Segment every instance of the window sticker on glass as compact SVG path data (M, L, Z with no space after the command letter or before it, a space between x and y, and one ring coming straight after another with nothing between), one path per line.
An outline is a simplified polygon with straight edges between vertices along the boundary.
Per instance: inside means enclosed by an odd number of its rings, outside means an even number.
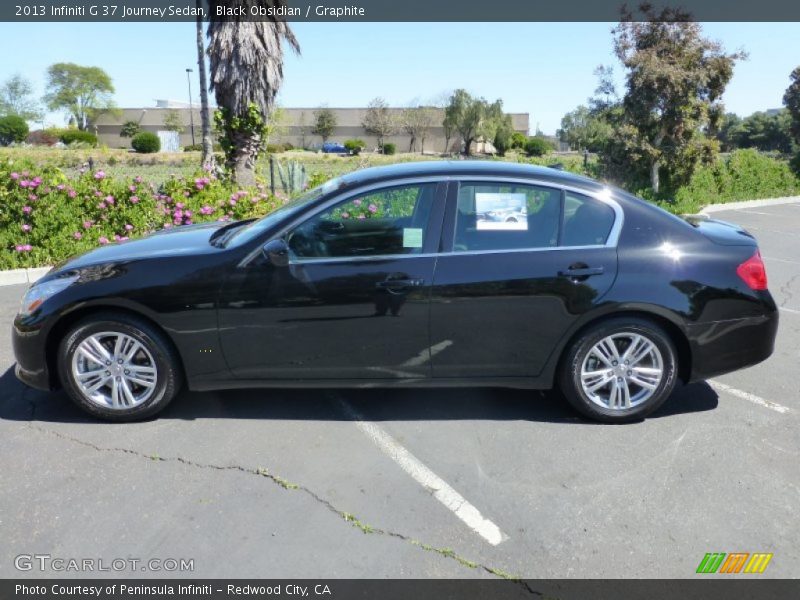
M526 193L475 193L475 199L477 222L477 230L528 230Z
M419 228L403 228L403 248L421 248L423 245L423 229Z

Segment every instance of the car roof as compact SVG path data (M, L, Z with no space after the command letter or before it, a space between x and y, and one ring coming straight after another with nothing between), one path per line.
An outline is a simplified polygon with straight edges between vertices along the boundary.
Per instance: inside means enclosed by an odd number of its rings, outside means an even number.
M366 168L349 173L341 177L342 184L348 187L397 179L416 177L446 176L461 177L467 176L486 177L490 176L532 179L560 185L567 185L595 191L604 187L602 183L583 176L549 167L492 160L473 160L439 161L433 160L399 163L385 166Z

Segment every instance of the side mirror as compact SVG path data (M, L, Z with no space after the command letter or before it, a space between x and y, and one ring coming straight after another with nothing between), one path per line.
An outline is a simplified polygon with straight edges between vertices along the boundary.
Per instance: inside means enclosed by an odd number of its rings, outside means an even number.
M289 248L286 242L282 239L274 239L265 244L262 249L262 252L267 259L276 267L283 267L288 265L289 259Z

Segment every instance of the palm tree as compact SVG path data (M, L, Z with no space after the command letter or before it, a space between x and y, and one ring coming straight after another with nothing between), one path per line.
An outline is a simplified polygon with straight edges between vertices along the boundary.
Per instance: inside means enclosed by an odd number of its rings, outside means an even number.
M208 90L208 80L206 66L206 59L203 35L203 19L201 11L203 0L196 0L196 4L198 15L196 21L196 38L198 62L198 68L200 83L202 146L201 166L206 167L213 167L214 160L213 153L213 143L211 135L211 127L209 115Z
M230 0L210 0L211 17L208 29L211 84L223 122L223 133L228 165L235 181L241 185L251 185L255 183L254 165L263 144L263 129L273 108L276 95L283 79L283 41L287 42L296 52L300 51L298 42L286 21L278 17L270 16L258 21L248 21L249 17L218 17L217 6L230 7ZM286 0L243 0L236 5L241 6L245 15L249 15L251 6L282 8L286 6Z

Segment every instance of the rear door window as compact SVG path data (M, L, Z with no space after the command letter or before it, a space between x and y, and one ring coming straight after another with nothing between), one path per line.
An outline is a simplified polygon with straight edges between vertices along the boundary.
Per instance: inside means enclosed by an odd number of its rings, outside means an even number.
M561 204L561 190L553 188L520 184L465 182L460 185L458 195L453 248L455 252L480 251L495 251L557 247Z

